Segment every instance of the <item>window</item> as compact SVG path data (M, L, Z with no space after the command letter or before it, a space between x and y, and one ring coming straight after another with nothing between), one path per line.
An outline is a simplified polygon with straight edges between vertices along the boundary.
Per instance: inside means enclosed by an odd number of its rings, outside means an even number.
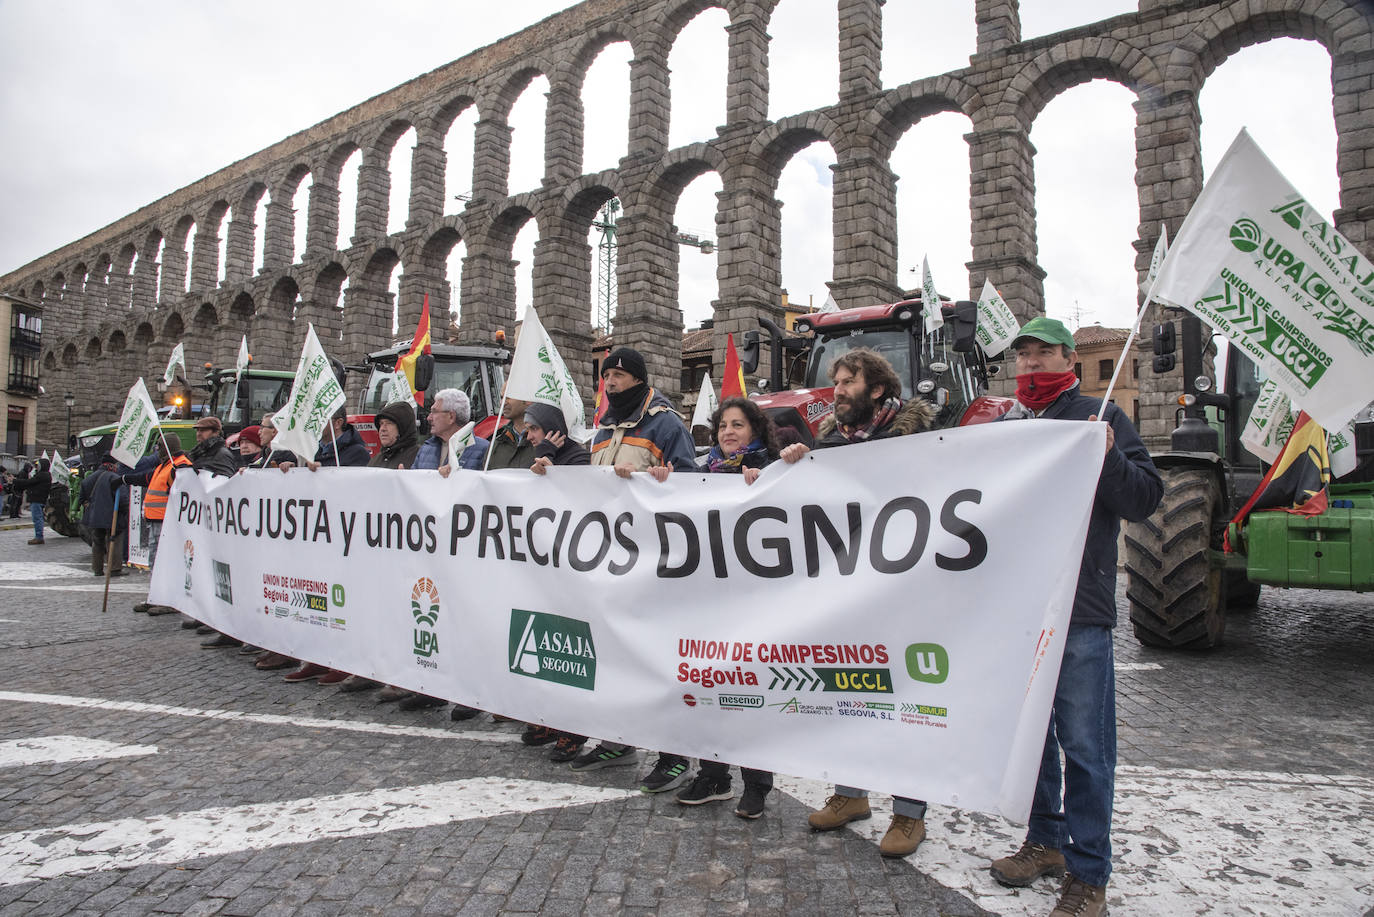
M1114 362L1111 358L1100 360L1098 364L1098 376L1100 381L1109 381L1112 375L1114 366Z
M1132 379L1139 380L1139 359L1132 359Z

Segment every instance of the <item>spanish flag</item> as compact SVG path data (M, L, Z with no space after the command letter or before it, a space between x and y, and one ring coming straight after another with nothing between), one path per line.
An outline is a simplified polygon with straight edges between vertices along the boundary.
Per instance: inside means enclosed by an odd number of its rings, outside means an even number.
M1328 487L1331 477L1326 431L1305 413L1301 412L1281 451L1253 494L1231 521L1240 525L1251 512L1273 510L1302 515L1319 515L1328 508ZM1231 550L1228 537L1225 548Z
M420 354L431 354L430 321L428 295L425 294L422 313L409 351L399 357L394 370L404 373L419 405L424 406L424 393L415 390L415 363Z
M595 398L594 414L592 420L592 427L599 426L606 412L609 405L605 393L605 382L604 377L599 382L598 389Z
M721 401L734 397L746 397L744 376L733 339L733 334L727 336L727 349L721 387Z

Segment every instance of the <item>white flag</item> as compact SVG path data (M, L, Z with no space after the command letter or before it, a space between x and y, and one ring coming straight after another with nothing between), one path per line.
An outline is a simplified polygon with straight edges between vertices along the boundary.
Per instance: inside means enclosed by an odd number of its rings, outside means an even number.
M251 360L246 339L246 334L242 338L236 362L236 375L235 379L237 384L242 374L247 368Z
M1346 427L1338 431L1329 431L1327 440L1329 465L1333 479L1342 477L1355 469L1358 463L1355 439L1355 421L1353 420Z
M975 336L985 355L990 357L1004 352L1014 339L1020 326L1014 314L988 279L985 280L978 304L978 322Z
M511 362L505 397L521 400L543 402L560 408L567 423L570 437L584 443L591 435L586 426L585 409L572 377L559 353L540 322L533 306L528 306L517 346Z
M394 371L386 376L380 385L379 392L382 397L382 404L386 405L399 402L414 404L414 394L404 373L399 371Z
M717 397L708 372L703 378L701 389L696 402L690 426L694 428L698 426L709 426L711 417L718 405Z
M332 416L347 401L344 392L334 375L330 362L322 348L311 323L308 330L288 401L273 419L277 432L272 444L273 448L291 451L300 456L313 459Z
M184 376L186 371L185 368L184 347L182 343L178 343L174 348L170 356L169 361L164 372L163 380L165 384L170 385L174 382L175 378L176 369L179 365Z
M1296 421L1297 411L1293 409L1289 397L1271 380L1265 380L1261 386L1240 439L1242 446L1266 463L1272 464L1278 456Z
M476 421L471 421L454 433L447 442L448 458L448 464L453 471L459 468L459 459L463 451L476 441L475 433Z
M1226 336L1317 422L1329 430L1342 429L1369 400L1369 380L1374 377L1374 266L1293 188L1243 129L1204 187L1168 253L1155 284L1155 301L1189 309Z
M929 334L942 327L944 323L940 301L929 267L928 258L923 258L922 273L922 288L925 332Z
M132 467L146 452L153 437L159 430L157 413L141 376L129 390L110 452L117 461Z
M1149 295L1153 284L1167 255L1168 249L1168 236L1167 225L1161 222L1160 227L1160 234L1153 252L1147 274L1139 286L1142 293Z
M50 456L45 449L40 458L43 460L51 462Z
M52 457L50 469L54 481L66 485L70 485L71 473L65 461L55 449Z
M833 293L829 293L824 304L819 310L819 314L826 314L840 311L838 305L833 296Z

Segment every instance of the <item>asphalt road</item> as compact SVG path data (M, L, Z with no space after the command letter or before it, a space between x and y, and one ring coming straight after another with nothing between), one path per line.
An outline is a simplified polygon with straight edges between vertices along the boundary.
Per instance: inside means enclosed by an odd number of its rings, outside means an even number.
M907 860L883 860L875 844L887 824L885 801L875 796L875 818L839 832L812 834L804 818L830 788L781 775L763 819L746 823L725 803L689 809L636 789L646 765L579 774L520 744L517 724L452 723L445 710L409 712L310 683L289 685L232 650L203 650L175 616L148 618L129 609L146 592L146 574L113 581L110 612L100 613L103 582L90 574L84 544L59 537L30 548L27 530L0 531L0 914L447 914L462 913L1037 914L1049 912L1057 890L1049 879L1020 892L1001 888L987 876L986 862L1017 847L1022 829L985 815L932 806L925 845ZM1120 755L1114 837L1117 864L1108 898L1113 914L1374 914L1374 682L1374 596L1267 590L1256 611L1231 616L1225 648L1201 655L1143 650L1125 625L1117 631Z

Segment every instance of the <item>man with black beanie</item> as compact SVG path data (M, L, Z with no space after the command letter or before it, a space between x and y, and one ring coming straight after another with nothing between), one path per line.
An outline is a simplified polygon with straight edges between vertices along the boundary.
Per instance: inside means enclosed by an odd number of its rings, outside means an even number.
M628 347L618 347L602 362L601 373L608 407L594 434L591 447L591 465L612 466L617 476L627 479L634 473L657 467L691 469L695 467L695 447L685 423L666 397L648 384L646 363L640 352ZM656 765L642 782L641 789L649 793L664 792L685 783L689 776L690 763L684 756L660 752ZM573 770L588 770L634 763L639 756L634 748L616 743L603 742L571 761Z

